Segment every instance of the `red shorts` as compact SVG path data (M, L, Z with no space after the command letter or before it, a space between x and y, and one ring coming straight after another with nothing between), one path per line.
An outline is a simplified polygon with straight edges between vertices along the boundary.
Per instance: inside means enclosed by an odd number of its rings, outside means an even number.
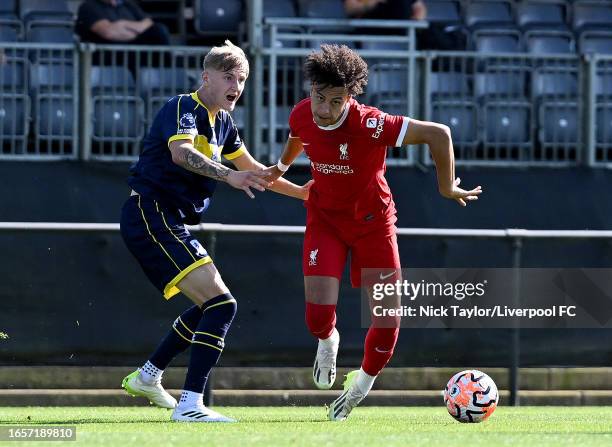
M362 283L362 269L377 269L388 282L400 277L400 261L396 235L395 216L382 222L361 222L342 219L331 219L329 215L321 212L312 207L308 207L307 219L303 250L303 268L304 276L331 276L341 280L347 257L350 251L350 265L351 283L353 287L360 287ZM372 281L365 279L368 283L381 282L370 273L367 277L372 276ZM396 271L396 275L386 273Z

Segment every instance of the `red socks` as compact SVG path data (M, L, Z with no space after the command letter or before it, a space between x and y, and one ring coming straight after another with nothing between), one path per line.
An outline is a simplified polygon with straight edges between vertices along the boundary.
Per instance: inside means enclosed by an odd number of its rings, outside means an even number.
M326 339L330 337L336 324L336 305L331 305L315 304L310 302L306 302L306 307L305 316L306 324L311 334L320 339Z
M370 327L365 340L364 357L362 364L362 368L368 375L377 376L388 362L392 356L399 332L399 328L394 327L388 328Z

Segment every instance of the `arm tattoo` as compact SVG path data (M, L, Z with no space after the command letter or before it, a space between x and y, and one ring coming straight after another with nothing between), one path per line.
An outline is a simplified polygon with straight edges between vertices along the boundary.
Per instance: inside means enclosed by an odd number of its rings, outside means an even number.
M189 170L198 174L216 179L217 180L225 181L230 171L228 168L212 160L208 159L205 155L197 153L187 149L184 149L182 158L185 164L184 167Z

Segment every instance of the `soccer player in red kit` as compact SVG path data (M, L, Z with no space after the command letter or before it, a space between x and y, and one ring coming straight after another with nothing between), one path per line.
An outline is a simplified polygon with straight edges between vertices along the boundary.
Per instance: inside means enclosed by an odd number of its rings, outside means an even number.
M463 206L479 197L481 186L467 191L459 187L460 179L455 177L453 148L449 128L445 125L386 114L376 108L360 104L353 97L362 93L367 81L367 64L356 52L343 45L321 45L321 50L310 54L304 65L305 76L311 83L310 97L297 104L289 116L290 135L278 164L269 168L272 180L280 177L303 150L309 158L314 181L307 202L307 219L303 250L303 264L306 306L306 323L310 331L319 341L313 372L314 383L321 389L330 389L335 381L339 334L335 326L339 286L348 254L351 254L351 280L353 287L367 287L371 304L373 282L396 281L401 274L396 234L396 209L385 175L386 147L427 143L436 166L439 192L446 198L453 199ZM376 377L391 358L399 332L399 318L392 318L393 324L377 324L373 321L367 333L361 369L348 374L343 393L329 406L329 420L344 420L369 392ZM366 268L378 269L380 276L367 278L362 285L361 271Z

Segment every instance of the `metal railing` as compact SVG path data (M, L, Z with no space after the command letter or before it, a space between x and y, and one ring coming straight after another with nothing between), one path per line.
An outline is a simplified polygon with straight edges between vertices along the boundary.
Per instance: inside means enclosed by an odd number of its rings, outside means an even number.
M250 49L254 59L243 105L238 105L233 115L251 151L263 162L276 160L288 135L288 117L292 106L309 94L302 73L303 60L320 42L344 42L356 48L370 65L369 83L361 101L393 113L441 122L452 127L457 164L503 166L571 166L580 164L612 168L612 56L593 54L534 55L525 53L415 52L414 30L424 26L422 22L264 18ZM0 158L44 160L62 159L135 160L141 148L142 140L159 108L171 96L192 91L200 85L201 61L208 48L18 43L0 43ZM431 164L431 158L425 149L389 148L388 165ZM369 28L395 28L397 35L366 35L360 31ZM297 163L308 163L304 156Z
M0 43L0 159L19 159L44 160L64 158L73 159L78 158L78 129L76 123L78 112L80 55L71 44L19 43Z
M612 240L612 231L574 231L509 229L442 229L420 228L401 228L397 230L398 236L409 237L435 237L502 239L510 240L513 248L512 261L512 267L517 269L521 266L522 248L525 240L534 239L566 239L570 240L601 239ZM304 234L305 226L270 226L248 225L234 225L203 223L198 225L187 227L191 231L204 231L210 233L210 246L206 248L214 258L217 233L266 234L292 234L297 235ZM0 222L0 231L26 231L93 232L119 232L119 224L113 223L66 223ZM514 328L512 334L511 357L508 361L510 390L510 405L519 405L518 395L520 387L518 374L520 365L520 328ZM520 290L515 283L515 290Z

